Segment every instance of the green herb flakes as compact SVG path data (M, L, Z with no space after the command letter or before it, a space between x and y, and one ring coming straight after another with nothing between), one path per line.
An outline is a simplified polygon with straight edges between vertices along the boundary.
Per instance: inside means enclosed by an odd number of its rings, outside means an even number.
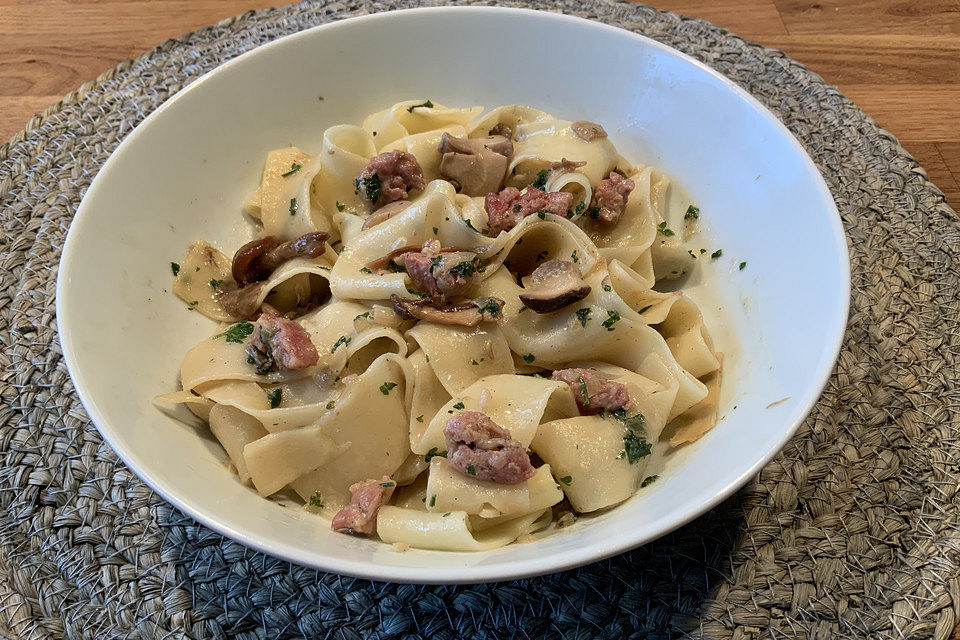
M253 333L254 325L247 321L242 321L235 324L222 333L218 334L213 337L215 339L222 337L229 343L243 343L246 337Z
M673 231L666 226L666 221L665 221L658 224L658 232L666 237L670 237L675 235L674 231Z
M310 496L309 501L310 506L318 507L319 508L324 508L324 504L320 492L316 492L316 493Z
M698 219L700 214L700 209L696 206L691 204L686 211L684 215L684 219Z
M466 407L465 406L463 402L459 402L453 405L453 409L458 410L462 410Z
M739 266L739 270L744 270L747 265L747 262L743 261L745 262L740 262Z
M429 463L433 457L440 457L447 458L447 451L440 451L437 447L433 447L424 455L425 462Z
M467 469L466 470L469 475L475 476L476 474L476 469L474 465L468 465Z
M578 376L578 379L581 396L583 400L583 404L586 405L589 403L589 395L586 383L582 376Z
M711 259L715 260L721 257L723 252L722 249L717 250L711 254Z
M439 230L438 227L432 227L433 233L435 235L437 235Z
M576 311L576 316L582 327L585 327L589 319L592 309L590 308L582 308Z
M357 194L369 201L373 203L377 202L380 198L382 185L381 179L378 174L374 173L369 176L362 178L356 178L355 185Z
M365 267L363 267L358 270L362 273L371 274L372 274L372 272L369 268Z
M572 476L567 475L567 476L562 477L559 479L561 483L568 486L572 484L573 478L572 480Z
M286 172L281 174L282 177L287 177L295 173L299 172L302 167L302 165L298 163L292 163L290 170Z
M408 113L412 113L414 109L419 108L434 108L434 103L429 99L424 102L420 104L414 105L407 108Z
M659 476L657 475L653 475L645 478L641 483L640 487L642 488L647 486L651 484L657 480Z
M325 406L326 410L331 410L335 408L335 401L329 401Z
M624 450L629 463L634 464L651 453L652 445L636 435L631 430L623 436Z
M398 385L394 382L386 382L379 386L380 392L384 395L388 395L390 391Z
M572 253L571 257L573 262L576 263L580 262L579 261L578 257L577 252L575 249Z
M388 482L384 482L380 483L380 486L383 487L388 488L397 486L396 485L396 483L392 481Z
M522 356L523 360L528 364L530 364L534 362L535 361L535 357L532 353L528 353L528 354Z
M541 191L545 190L549 172L550 171L546 169L541 169L538 173L536 178L530 186Z
M541 210L537 212L537 216L542 220L545 219L545 215L550 212L546 210Z
M430 498L430 501L428 506L432 508L436 505L436 495L432 495Z
M335 352L341 345L346 346L351 342L351 338L344 336L340 336L334 344L331 349L331 354L335 353Z
M288 209L291 216L295 215L297 211L297 198L292 198L290 201L289 205L289 209Z
M267 394L271 409L276 408L281 404L282 396L282 392L281 388L276 388L275 390Z
M179 264L174 262L170 262L170 264L171 270L175 278L177 276L180 270L180 266Z
M212 279L209 282L210 287L215 290L217 290L220 286L222 284L222 280Z
M342 202L336 201L336 207L339 212L343 212L345 210L345 206Z
M424 421L424 415L422 414L418 416L417 416L416 420L418 421L416 422L423 423Z
M354 321L358 320L361 318L370 318L370 313L369 311L357 315L356 317L355 315Z
M621 319L619 312L614 310L607 310L608 318L601 324L609 331L613 331L614 329L613 325Z

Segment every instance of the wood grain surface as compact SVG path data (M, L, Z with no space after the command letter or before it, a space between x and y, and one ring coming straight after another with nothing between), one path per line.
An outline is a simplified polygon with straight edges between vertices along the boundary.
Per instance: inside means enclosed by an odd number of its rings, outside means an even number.
M648 4L712 21L747 39L782 50L835 85L894 135L918 160L955 209L960 211L960 0L647 0ZM25 125L29 117L101 72L170 38L249 9L287 4L278 0L0 0L0 140L8 139Z

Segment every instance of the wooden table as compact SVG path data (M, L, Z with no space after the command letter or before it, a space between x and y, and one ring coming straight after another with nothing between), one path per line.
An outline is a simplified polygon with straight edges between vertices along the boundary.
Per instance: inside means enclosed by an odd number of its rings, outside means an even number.
M647 0L650 4L686 15L705 18L755 42L781 49L838 87L885 128L892 132L926 169L932 181L944 191L953 208L960 211L960 0ZM287 3L279 0L0 0L0 140L6 140L25 125L28 118L82 83L127 58L133 57L165 40L248 9Z

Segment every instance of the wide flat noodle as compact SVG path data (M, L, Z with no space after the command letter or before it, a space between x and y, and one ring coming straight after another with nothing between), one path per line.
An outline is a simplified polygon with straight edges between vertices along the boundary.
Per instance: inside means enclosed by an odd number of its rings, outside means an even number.
M313 216L311 209L311 182L321 167L320 162L294 147L272 151L267 156L260 186L247 199L243 208L250 215L259 219L263 226L264 235L272 235L284 240L291 240L314 231L331 231L332 227L329 218L322 216Z
M377 359L367 371L346 383L346 387L335 407L318 422L323 434L330 438L338 445L351 444L346 452L290 484L304 500L318 493L329 510L350 502L349 486L357 482L392 475L403 463L410 452L405 401L406 372L404 359L393 354L386 354Z
M460 411L482 411L496 423L510 432L512 438L525 447L529 446L541 421L578 415L578 410L566 383L530 376L506 375L492 375L479 380L455 395L440 410L431 421L421 439L412 447L416 453L426 453L433 449L444 450L446 446L443 430L448 420Z
M502 522L498 526L475 533L471 531L467 514L461 511L430 513L415 509L386 506L380 509L377 519L377 532L385 543L404 543L417 548L451 551L484 551L501 547L514 541L522 535L533 532L549 523L549 517L543 522L540 517L549 511L532 513Z
M482 323L476 327L454 327L421 323L408 331L407 335L418 343L425 355L426 362L432 367L435 375L449 395L456 395L484 376L502 373L513 373L514 369L509 347L498 325L494 323Z
M431 459L426 491L428 512L460 511L489 518L512 514L526 513L530 511L530 496L527 482L509 485L483 481L463 474L453 469L444 457L436 456Z

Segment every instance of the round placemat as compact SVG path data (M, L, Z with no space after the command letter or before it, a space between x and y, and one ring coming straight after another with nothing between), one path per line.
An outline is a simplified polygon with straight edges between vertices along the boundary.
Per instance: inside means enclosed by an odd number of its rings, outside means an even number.
M685 51L736 81L781 117L821 169L841 211L851 250L853 288L849 326L836 370L812 415L780 455L731 500L670 535L624 555L564 573L513 582L461 587L390 585L326 574L269 558L217 535L174 510L135 477L101 439L78 401L61 357L54 319L55 274L66 231L87 187L106 158L132 128L175 92L226 60L277 37L347 16L430 3L428 2L313 2L245 14L175 40L103 74L33 119L0 153L0 635L22 638L473 638L891 638L949 638L960 613L960 510L957 497L960 450L958 220L923 171L892 137L833 88L782 53L751 44L711 24L633 4L572 0L499 3L568 12L633 30Z

